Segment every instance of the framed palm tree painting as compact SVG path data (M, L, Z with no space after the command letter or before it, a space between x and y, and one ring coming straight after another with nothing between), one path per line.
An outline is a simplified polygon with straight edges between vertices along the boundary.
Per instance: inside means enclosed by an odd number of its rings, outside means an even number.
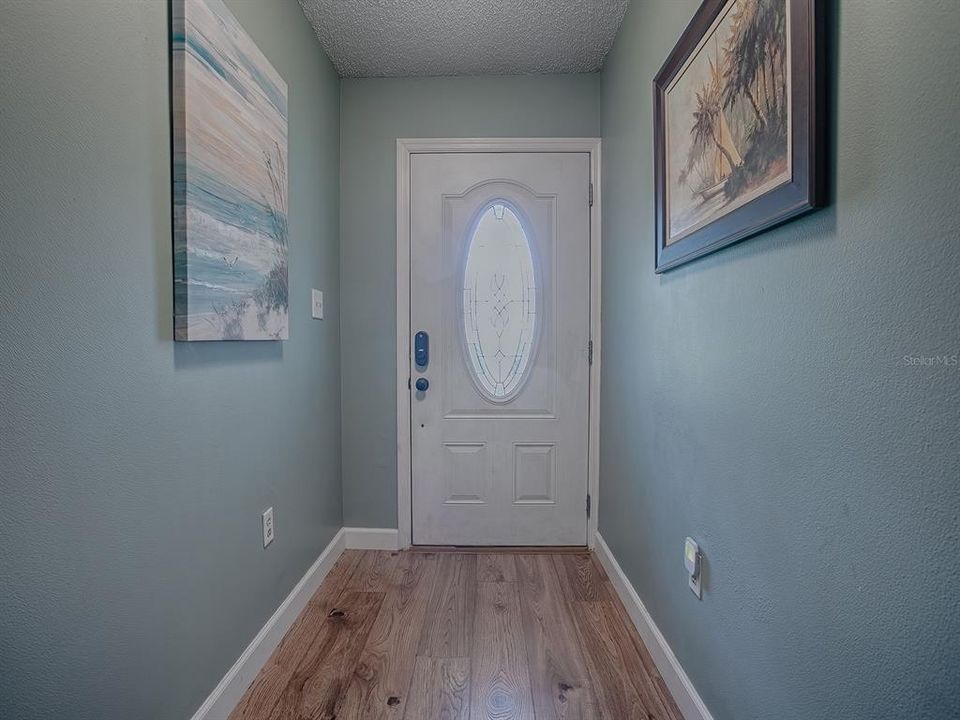
M654 80L656 205L656 272L662 272L719 249L821 206L825 201L824 73L822 12L818 0L705 0Z

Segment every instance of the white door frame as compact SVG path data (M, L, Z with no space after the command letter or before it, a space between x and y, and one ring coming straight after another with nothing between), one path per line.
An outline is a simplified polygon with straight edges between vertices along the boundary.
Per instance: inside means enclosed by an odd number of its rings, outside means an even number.
M411 331L410 270L411 263L410 208L411 195L410 172L410 155L428 153L516 153L582 152L590 155L590 181L593 187L593 203L590 209L590 335L593 345L593 362L590 368L589 401L588 492L592 502L587 527L587 545L594 548L597 525L599 497L599 429L601 346L601 140L596 138L450 138L446 139L397 139L397 146L397 367L397 483L399 548L403 549L412 546L412 446L410 381L410 335Z

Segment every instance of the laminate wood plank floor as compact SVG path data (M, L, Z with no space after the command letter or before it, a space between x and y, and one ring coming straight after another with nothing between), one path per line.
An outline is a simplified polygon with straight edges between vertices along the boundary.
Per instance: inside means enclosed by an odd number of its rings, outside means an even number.
M445 549L397 552L348 551L341 557L231 714L230 720L522 720L682 720L682 716L597 560L582 550L500 550L485 548L482 552Z

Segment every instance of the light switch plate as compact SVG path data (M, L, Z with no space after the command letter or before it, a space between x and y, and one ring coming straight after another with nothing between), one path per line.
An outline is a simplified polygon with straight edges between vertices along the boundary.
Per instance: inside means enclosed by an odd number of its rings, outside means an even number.
M322 320L324 316L323 297L323 292L313 288L311 292L312 306L312 318Z

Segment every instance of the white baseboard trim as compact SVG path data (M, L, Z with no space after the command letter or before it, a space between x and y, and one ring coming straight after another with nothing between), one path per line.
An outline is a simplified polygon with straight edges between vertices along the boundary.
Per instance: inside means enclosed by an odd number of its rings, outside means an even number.
M356 528L344 527L344 531L347 549L372 550L384 550L395 551L399 549L399 530L395 529L371 528Z
M599 532L596 535L595 552L639 633L680 710L686 720L713 720L712 716L641 600L638 594L623 571Z
M192 720L225 720L242 697L247 688L267 661L280 641L299 615L346 547L346 531L341 528L309 569L273 614L216 687L193 715Z

